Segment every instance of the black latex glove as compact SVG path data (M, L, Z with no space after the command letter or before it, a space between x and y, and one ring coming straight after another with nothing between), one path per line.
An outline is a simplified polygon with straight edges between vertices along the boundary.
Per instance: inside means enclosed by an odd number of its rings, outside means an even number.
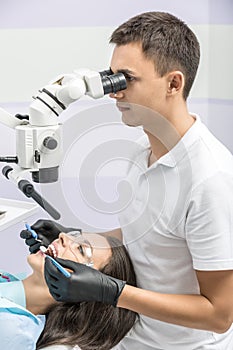
M31 232L25 229L20 232L20 237L24 239L25 239L25 243L29 246L29 249L30 253L36 253L39 249L41 245L48 247L50 243L54 240L58 238L60 232L64 232L66 233L72 231L81 231L80 229L74 228L69 227L69 228L63 226L54 221L50 220L39 220L30 227L37 233L38 237L37 239L36 239L32 237Z
M45 261L45 279L51 294L55 300L60 301L73 302L96 301L115 306L117 305L118 299L126 283L125 282L104 274L97 270L88 266L68 260L57 258L56 259L62 266L71 270L72 270L71 277L65 277L54 265L48 257Z

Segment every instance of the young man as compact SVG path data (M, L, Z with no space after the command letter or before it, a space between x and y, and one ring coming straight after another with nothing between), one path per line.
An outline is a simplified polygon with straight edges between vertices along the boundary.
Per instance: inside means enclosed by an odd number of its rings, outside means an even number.
M233 159L230 153L208 130L196 115L192 115L188 112L186 101L193 83L199 63L199 44L193 32L181 21L170 14L158 12L152 12L139 15L129 20L114 31L111 40L115 45L110 67L114 73L123 72L127 79L127 89L110 96L116 99L118 108L122 113L122 121L130 126L142 126L145 132L145 138L141 139L136 148L127 177L134 191L132 201L119 217L121 229L115 230L116 235L122 234L133 262L137 274L138 288L126 285L121 281L112 281L105 275L86 267L77 266L70 279L63 277L55 267L48 261L45 268L46 279L52 295L58 300L78 301L93 300L109 303L138 312L142 316L133 330L116 349L165 350L175 349L180 350L208 349L230 350L233 346L233 228ZM35 228L43 241L45 225L49 225L54 233L54 224L41 221ZM58 259L64 266L69 267L69 263ZM31 240L28 245L34 244Z

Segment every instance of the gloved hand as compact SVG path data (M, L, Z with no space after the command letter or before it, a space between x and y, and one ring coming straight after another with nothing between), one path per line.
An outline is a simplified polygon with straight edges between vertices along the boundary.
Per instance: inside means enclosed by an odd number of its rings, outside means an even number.
M65 227L58 223L54 221L50 220L39 220L30 227L37 233L38 237L37 239L33 238L31 232L27 230L22 230L20 233L20 237L24 239L25 239L25 243L29 246L29 249L30 253L35 253L39 250L41 245L47 247L53 240L57 239L61 231L66 233L72 231L77 231L77 230L81 231L80 229L74 228L69 227L69 228Z
M54 265L50 259L45 259L45 266L44 270L45 274L45 279L50 292L54 299L58 301L73 302L96 301L115 306L117 305L118 299L126 283L125 282L104 274L97 270L88 266L68 260L65 260L60 258L56 258L56 261L60 263L64 267L72 270L71 277L65 277Z

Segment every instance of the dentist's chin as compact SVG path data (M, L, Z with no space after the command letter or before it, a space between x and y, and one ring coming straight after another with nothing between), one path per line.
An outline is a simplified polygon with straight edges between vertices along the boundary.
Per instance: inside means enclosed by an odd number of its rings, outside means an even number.
M118 102L117 101L116 106L121 113L122 111L122 113L130 110L130 106L127 104L122 102Z

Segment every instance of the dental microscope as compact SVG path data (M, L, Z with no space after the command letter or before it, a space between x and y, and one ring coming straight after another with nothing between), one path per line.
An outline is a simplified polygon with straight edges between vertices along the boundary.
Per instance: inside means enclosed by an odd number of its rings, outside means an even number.
M126 80L123 73L119 73L115 74L110 70L99 72L86 69L79 69L70 74L66 74L60 75L51 81L47 85L40 89L29 107L29 115L23 115L17 114L14 116L0 108L0 123L14 129L16 134L16 156L12 156L0 157L0 161L13 164L15 166L4 166L2 172L5 177L10 180L28 197L34 200L51 216L57 221L60 217L60 213L44 198L36 191L32 183L25 176L31 172L32 181L36 183L46 184L58 181L59 173L59 165L61 164L63 155L62 144L62 125L59 121L59 117L64 110L72 103L76 101L85 95L95 99L101 98L106 94L113 93L126 89Z

